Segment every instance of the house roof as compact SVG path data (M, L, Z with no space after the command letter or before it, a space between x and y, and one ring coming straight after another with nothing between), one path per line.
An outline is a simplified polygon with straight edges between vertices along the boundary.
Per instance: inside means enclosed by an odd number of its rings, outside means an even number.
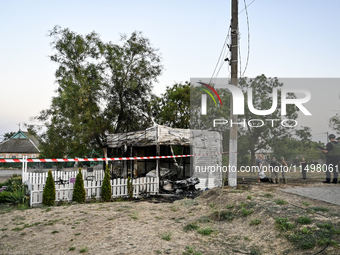
M190 130L186 129L172 128L160 125L156 125L145 130L125 133L111 134L107 136L108 147L112 148L116 148L120 147L124 145L140 146L161 145L175 145L190 146Z
M19 130L18 132L9 139L5 141L0 144L0 153L38 153L41 151L38 149L39 145L39 140L35 136L23 131Z
M220 139L222 139L221 133L218 131L198 130L192 129L187 129L173 128L161 125L155 125L155 126L148 128L145 130L125 133L109 134L107 137L107 143L109 148L119 148L125 145L127 146L142 147L146 146L165 145L191 146L194 139L198 137L202 137L201 140L212 139L207 137L210 135L219 134Z

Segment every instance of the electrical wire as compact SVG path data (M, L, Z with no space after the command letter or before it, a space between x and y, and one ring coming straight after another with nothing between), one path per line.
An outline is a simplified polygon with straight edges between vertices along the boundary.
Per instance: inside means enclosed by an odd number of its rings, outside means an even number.
M241 33L239 31L238 36L238 44L239 58L238 57L239 63L239 69L240 77L242 76L242 72L241 59L241 46L240 41L241 37Z
M248 36L248 41L247 58L245 68L242 75L239 76L244 76L244 74L247 68L249 60L250 50L250 33L249 18L247 9L246 0L244 0L244 2L245 8L244 8L246 12L247 24L247 29L248 33L247 38ZM250 5L249 3L248 7ZM255 0L252 2L253 3Z
M219 57L212 75L210 79L209 84L211 84L212 83L214 79L216 79L221 69L224 64L224 59L228 59L227 58L230 52L223 58L219 68L215 76L215 73L217 68L221 60L222 55L225 50L226 45L230 35L231 26L229 26L229 29L224 43ZM246 63L245 68L242 75L241 74L242 72L240 71L240 76L244 76L244 74L247 68L249 62L250 48L250 35L249 20L247 8L253 3L256 1L254 0L250 3L247 6L246 1L247 0L244 0L244 2L245 8L240 11L237 16L239 16L245 9L247 18L248 36L248 50ZM239 55L241 56L240 51L240 45L239 48ZM240 61L240 68L241 66L241 57L239 59ZM228 66L229 75L231 73ZM231 24L231 20L232 20L231 18L230 22Z
M209 82L210 85L214 77L214 75L216 71L218 65L225 50L225 48L227 44L231 28L229 25L229 30L228 30L226 38L224 43L219 57L214 70L211 78ZM216 76L217 78L217 74L218 74L217 72Z
M243 9L237 14L239 15L241 13L254 2L256 1L254 0Z

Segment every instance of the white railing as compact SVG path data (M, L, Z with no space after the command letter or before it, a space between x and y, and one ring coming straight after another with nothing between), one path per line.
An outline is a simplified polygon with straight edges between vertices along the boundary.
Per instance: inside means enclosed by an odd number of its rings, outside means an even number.
M137 197L142 194L158 194L158 178L148 177L140 177L142 178L132 179L133 183L133 196ZM42 176L38 176L32 175L32 180L38 180L33 184L28 181L28 185L30 190L30 206L32 207L36 205L42 204L43 191L45 183L41 181L40 184L38 181L42 180L46 180L43 172ZM56 189L56 201L72 201L73 190L74 188L74 183L68 183L70 184L59 185L55 185ZM112 198L123 197L128 196L127 187L127 179L114 179L110 181L112 189ZM84 181L84 186L86 193L86 198L89 199L94 198L99 199L101 196L101 189L102 181L103 180L99 181Z
M25 175L23 179L33 185L34 184L44 184L46 181L49 172L39 173L25 172L24 175ZM52 174L54 181L58 181L60 179L67 181L72 177L76 177L79 172L80 171L52 171ZM83 178L83 180L86 180L88 176L93 176L93 180L99 181L103 181L104 177L104 171L102 170L95 170L92 172L87 172L87 170L81 170Z

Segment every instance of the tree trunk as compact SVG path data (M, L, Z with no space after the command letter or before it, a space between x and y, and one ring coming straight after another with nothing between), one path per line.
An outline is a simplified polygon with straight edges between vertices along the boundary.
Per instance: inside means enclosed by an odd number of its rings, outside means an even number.
M256 165L255 150L250 150L251 152L251 164L252 166Z
M103 157L106 158L107 158L107 147L103 147L105 148L102 148L103 152ZM106 165L108 162L107 161L103 161L103 169L105 170L106 169Z

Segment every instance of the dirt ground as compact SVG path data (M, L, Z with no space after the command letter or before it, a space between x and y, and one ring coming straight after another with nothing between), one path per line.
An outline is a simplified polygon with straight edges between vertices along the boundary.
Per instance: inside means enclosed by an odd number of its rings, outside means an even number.
M81 204L67 204L51 207L44 207L22 210L14 210L7 206L0 208L0 254L73 254L77 253L96 254L253 254L315 254L322 250L321 254L340 254L339 246L340 210L339 206L283 192L278 190L286 187L322 185L323 184L284 184L278 185L262 183L250 185L239 185L237 189L214 189L206 191L200 196L194 199L183 199L174 201L161 197L156 197L127 202L122 200L106 203L96 202ZM293 232L282 231L274 221L279 217L287 217L295 226L294 231L304 228L308 231L316 231L326 224L332 224L332 229L336 230L330 238L332 244L327 244L325 235L316 240L314 248L303 250L299 244L289 241L287 237ZM295 220L301 216L306 216L312 221L306 225L299 225ZM286 203L279 203L280 199Z

